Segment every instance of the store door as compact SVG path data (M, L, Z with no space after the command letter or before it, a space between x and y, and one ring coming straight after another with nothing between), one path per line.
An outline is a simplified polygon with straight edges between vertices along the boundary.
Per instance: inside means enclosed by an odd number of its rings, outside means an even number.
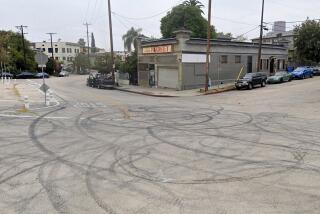
M252 64L253 60L252 56L248 56L247 59L247 73L252 73L252 68L253 62Z

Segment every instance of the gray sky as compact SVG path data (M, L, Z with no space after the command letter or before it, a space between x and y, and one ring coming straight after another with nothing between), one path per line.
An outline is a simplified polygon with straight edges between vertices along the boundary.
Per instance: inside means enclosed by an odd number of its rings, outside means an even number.
M26 38L31 41L43 41L49 39L47 32L54 32L59 33L54 37L54 41L60 38L64 41L77 42L79 38L86 38L86 30L83 24L87 21L92 24L89 31L94 32L97 46L103 48L109 49L109 38L106 0L0 0L0 29L17 31L15 26L23 24L28 26ZM170 8L182 2L182 0L112 0L115 50L123 50L122 35L132 26L136 28L142 28L145 35L149 36L160 37L160 20ZM261 6L261 0L213 0L213 16L212 20L218 31L230 32L234 35L240 35L258 27L260 18ZM265 13L265 22L272 22L277 20L294 21L305 20L308 16L311 20L320 18L320 0L265 0L266 4ZM258 36L260 30L256 29L244 35L251 38ZM293 24L288 24L287 30L293 29ZM207 6L207 0L201 0L205 6Z

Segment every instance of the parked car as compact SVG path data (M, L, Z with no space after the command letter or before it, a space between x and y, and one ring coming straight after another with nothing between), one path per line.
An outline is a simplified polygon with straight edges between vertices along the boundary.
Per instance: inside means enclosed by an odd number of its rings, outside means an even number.
M285 71L278 71L280 72L276 72L275 75L271 76L267 79L267 83L270 84L280 83L287 82L291 81L293 79L293 75L292 74Z
M293 78L298 79L312 78L313 76L313 70L309 67L299 67L292 72Z
M100 75L100 78L98 80L97 88L112 89L114 88L115 84L115 82L113 80L111 75Z
M13 74L6 72L1 72L0 74L0 78L3 77L9 78L13 78Z
M16 76L17 79L31 79L35 78L35 77L34 73L33 73L26 71L24 72L23 72L17 75Z
M42 77L46 78L50 78L49 74L48 74L45 72L42 73L42 72L35 74L35 78L44 78Z
M256 73L248 73L242 78L237 81L236 81L235 85L238 90L242 88L245 88L250 90L254 88L255 86L259 85L262 87L266 87L267 77L266 73L262 72L258 72Z
M320 74L320 67L314 67L312 68L313 70L313 75L315 76L319 76Z
M106 74L95 73L91 73L87 79L87 86L97 88L106 88L110 89L114 87L114 85L115 85L111 75L110 74L104 75Z
M90 73L88 78L87 79L87 86L92 87L97 87L97 85L98 79L100 74L98 73Z
M68 77L69 76L69 72L65 70L63 70L59 73L59 77Z

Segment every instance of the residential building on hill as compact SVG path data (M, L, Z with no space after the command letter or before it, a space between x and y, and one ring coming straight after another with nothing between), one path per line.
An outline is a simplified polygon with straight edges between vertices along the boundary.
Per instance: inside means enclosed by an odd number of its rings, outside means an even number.
M265 44L278 45L282 45L287 49L288 53L288 65L291 66L295 65L295 59L294 55L295 51L294 40L296 35L295 34L294 30L286 31L286 23L282 21L278 21L280 22L275 22L273 26L273 31L263 36L262 43ZM252 39L253 44L254 43L259 43L259 38L256 38Z
M42 41L44 42L37 42L33 43L33 48L39 51L41 51L40 50L50 58L51 56L52 58L52 53L53 51L54 58L59 61L62 62L65 66L72 64L72 63L76 56L80 53L81 49L80 45L78 43L64 42L60 41L56 42L53 42L53 50L51 47L51 43L46 41Z

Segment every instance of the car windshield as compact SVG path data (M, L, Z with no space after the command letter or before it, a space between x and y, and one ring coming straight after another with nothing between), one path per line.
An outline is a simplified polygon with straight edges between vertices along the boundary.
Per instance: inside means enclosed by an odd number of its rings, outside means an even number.
M245 75L244 78L245 79L252 78L253 74L251 73L249 73Z
M301 67L298 68L293 71L296 72L301 72L305 70L305 68Z

